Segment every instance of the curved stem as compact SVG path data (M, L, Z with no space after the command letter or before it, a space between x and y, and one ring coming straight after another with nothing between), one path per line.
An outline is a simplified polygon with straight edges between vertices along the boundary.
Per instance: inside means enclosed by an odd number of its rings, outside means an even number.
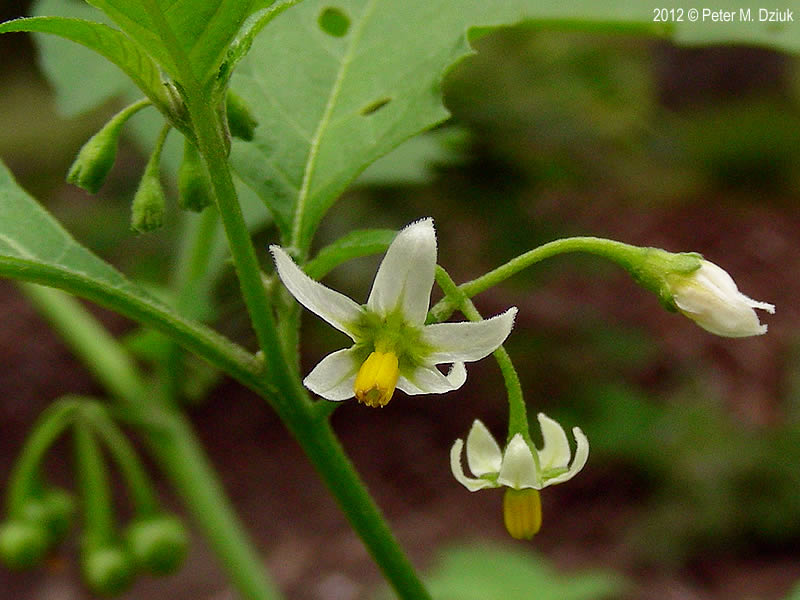
M12 517L20 513L27 502L40 486L39 468L47 452L50 448L72 422L77 403L65 398L51 405L42 413L29 436L22 451L16 461L8 483L7 504L8 512Z
M114 515L111 495L105 463L89 423L81 417L75 421L73 432L74 436L76 463L84 513L85 538L90 547L97 548L111 541L114 537Z
M135 364L125 350L76 300L57 290L37 287L34 296L36 305L73 350L92 371L101 383L118 399L125 410L133 412L135 422L157 423L157 427L143 426L141 430L150 449L213 548L231 580L243 598L250 600L275 600L282 597L268 578L262 563L236 516L216 474L185 417L167 403L150 393Z
M475 279L460 285L459 289L470 298L498 284L526 268L545 259L561 254L573 252L584 252L604 257L636 274L637 263L646 249L603 238L585 236L559 239L542 245L519 256ZM456 308L450 299L446 298L437 303L430 311L431 319L438 322L447 319Z
M507 441L511 440L516 433L520 433L528 443L533 444L530 437L526 406L518 374L505 348L501 345L493 353L503 376L508 395L509 411L509 423ZM459 310L471 321L481 321L482 317L474 305L461 288L457 286L447 272L441 267L437 265L436 270L436 281L453 304ZM538 456L533 453L538 470Z

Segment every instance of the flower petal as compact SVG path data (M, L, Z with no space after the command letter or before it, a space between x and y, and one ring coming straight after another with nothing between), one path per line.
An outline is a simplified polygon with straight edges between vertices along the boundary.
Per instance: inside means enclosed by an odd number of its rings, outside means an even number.
M467 437L466 446L467 460L469 467L473 474L479 477L491 473L498 473L502 465L502 451L494 438L483 423L479 420L475 420Z
M422 329L423 341L432 346L435 350L425 359L435 364L458 361L467 362L475 361L485 357L503 343L512 329L517 309L513 307L505 312L489 319L474 322L443 323L426 326Z
M436 260L436 240L432 218L426 218L409 225L399 232L388 249L376 275L367 304L369 309L383 316L399 309L405 317L407 322L413 325L422 325L427 315L434 279Z
M724 269L704 259L699 269L678 280L673 289L673 300L679 310L709 332L726 337L741 337L764 334L767 330L767 326L760 323L759 318L754 309L760 309L774 314L775 309L774 305L753 300L740 292L731 276Z
M345 400L354 397L354 387L355 379L359 366L352 348L336 351L324 357L305 378L303 384L313 392L328 400L337 401Z
M564 429L554 420L539 412L538 419L542 432L544 446L538 453L539 462L542 473L549 470L566 468L569 463L571 452L568 440Z
M521 434L516 434L509 443L505 451L500 472L497 481L501 484L516 489L531 488L538 489L542 487L537 468L530 448L523 438Z
M450 456L451 470L456 480L467 488L471 492L490 487L499 487L488 480L468 477L464 473L461 461L461 454L463 446L463 440L457 439L450 451Z
M364 310L360 305L346 296L329 288L307 276L294 262L284 250L275 244L269 247L274 259L278 273L285 286L297 300L302 305L319 316L337 329L345 333L356 342L354 325L360 320Z
M574 427L572 431L577 443L577 446L574 459L568 471L557 476L546 480L542 487L565 482L575 476L585 465L588 458L589 448L588 439L579 427Z
M466 370L463 363L454 363L446 376L435 367L419 367L407 376L401 375L396 386L409 395L430 394L442 394L460 388L466 380Z

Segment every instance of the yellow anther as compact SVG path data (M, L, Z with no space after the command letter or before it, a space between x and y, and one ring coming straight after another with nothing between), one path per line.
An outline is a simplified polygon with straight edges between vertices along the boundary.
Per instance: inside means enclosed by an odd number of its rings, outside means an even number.
M506 488L503 502L505 526L508 532L513 538L530 540L540 529L542 517L539 491L531 488L522 489Z
M354 388L355 396L359 402L372 407L383 407L388 403L393 394L399 377L398 358L394 352L375 352L371 353L360 368L355 381Z

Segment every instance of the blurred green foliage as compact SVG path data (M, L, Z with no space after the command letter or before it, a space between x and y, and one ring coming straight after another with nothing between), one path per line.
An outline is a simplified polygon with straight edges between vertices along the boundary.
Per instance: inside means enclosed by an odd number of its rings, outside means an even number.
M525 551L499 546L486 546L477 544L451 547L442 551L435 567L425 580L435 600L526 600L535 595L536 600L601 600L619 596L625 587L625 579L615 574L600 570L559 574L543 557ZM382 593L378 598L385 599L390 597Z

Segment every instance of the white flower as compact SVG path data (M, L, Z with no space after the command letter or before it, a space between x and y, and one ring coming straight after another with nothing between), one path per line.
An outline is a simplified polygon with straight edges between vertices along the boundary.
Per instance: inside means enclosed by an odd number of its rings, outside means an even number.
M696 322L699 326L716 335L728 337L742 337L765 334L768 326L761 323L754 309L761 309L773 314L776 308L770 303L756 301L742 294L729 274L718 266L706 260L702 260L700 267L688 274L671 276L668 280L673 302L680 312Z
M490 319L476 322L424 324L428 311L436 264L436 240L432 219L428 218L411 224L398 233L388 250L378 270L366 305L362 305L306 276L282 248L270 246L280 278L298 302L350 337L355 345L326 356L304 380L304 386L328 400L339 401L356 396L359 401L371 406L384 406L390 399L396 387L409 394L442 393L459 388L467 380L464 363L479 360L493 351L506 339L513 325L516 307ZM446 376L435 365L453 364Z
M538 418L542 432L544 444L541 451L529 445L520 433L514 434L504 453L481 421L475 420L467 438L466 447L467 461L474 478L464 475L461 459L464 442L460 438L455 442L450 452L451 470L456 479L470 491L488 488L506 487L503 501L504 523L509 534L516 539L531 539L539 530L542 521L540 496L538 490L570 479L582 469L588 458L588 440L578 426L572 430L577 443L575 455L570 466L571 451L566 434L560 424L539 412Z
M475 420L466 440L467 463L474 477L465 476L460 456L465 443L460 439L456 440L450 452L451 470L456 479L470 491L504 486L518 490L530 488L537 490L569 480L583 468L588 458L588 440L579 427L572 430L577 443L575 455L570 466L571 451L565 431L556 421L539 412L538 416L544 443L542 450L531 447L519 433L515 434L503 452L484 424L480 420Z

